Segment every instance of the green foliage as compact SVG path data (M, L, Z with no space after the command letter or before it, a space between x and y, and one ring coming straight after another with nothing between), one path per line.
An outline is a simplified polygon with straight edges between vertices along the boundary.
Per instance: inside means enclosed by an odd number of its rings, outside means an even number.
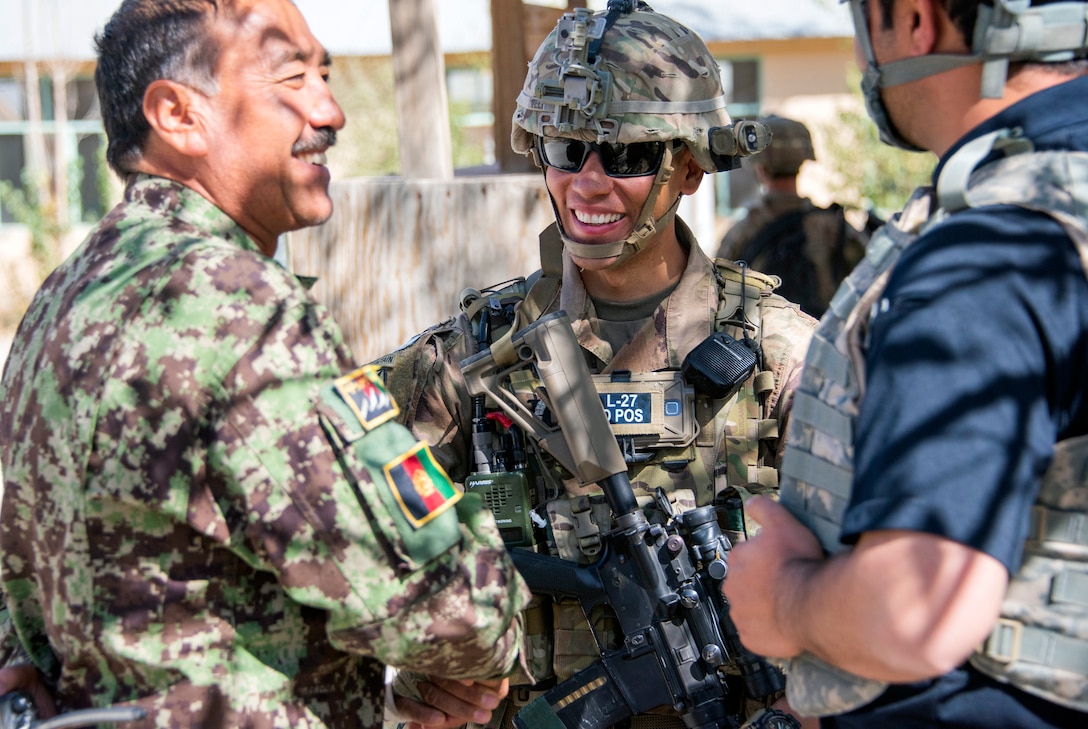
M43 186L25 176L23 188L18 188L8 181L0 179L0 202L10 211L16 222L26 226L31 236L31 254L40 270L48 271L53 269L59 261L61 239L68 230L58 220L56 202L51 195L45 192Z
M329 165L334 179L365 176L382 176L398 174L400 169L398 131L398 123L395 105L394 77L391 59L345 58L337 58L330 75L330 86L347 119L346 127L338 134L338 143L329 155Z
M329 164L334 180L355 177L396 175L400 173L398 122L396 110L394 75L391 58L359 58L345 57L336 59L330 78L330 86L347 119L346 127L338 134L338 143L329 155ZM479 127L464 126L469 110L466 105L454 103L450 107L452 153L455 168L481 165L484 160L486 141L482 140Z
M491 137L492 131L491 127L482 128L467 125L466 120L470 119L468 105L464 103L450 103L449 112L451 131L451 144L453 156L453 164L455 168L461 168L477 166L484 164L485 158L485 146Z
M867 115L860 90L860 72L855 71L848 80L848 87L854 89L857 103L841 110L835 122L823 128L821 136L825 140L826 152L821 161L833 170L836 179L831 186L838 201L874 211L883 218L899 210L916 187L928 184L937 159L930 153L909 152L887 145L880 141L876 127Z

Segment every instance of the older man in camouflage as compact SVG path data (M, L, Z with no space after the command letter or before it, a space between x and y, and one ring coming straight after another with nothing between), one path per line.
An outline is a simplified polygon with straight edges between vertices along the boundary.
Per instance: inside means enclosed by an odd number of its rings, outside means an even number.
M524 444L530 466L519 465L519 434L469 395L459 361L543 314L565 309L592 371L615 382L685 392L682 362L713 334L725 334L758 352L759 366L732 391L679 395L673 405L692 416L687 431L669 433L661 415L617 430L627 450L630 479L641 502L649 502L659 486L680 510L709 504L732 505L737 527L744 522L739 506L750 493L776 491L778 458L790 397L815 322L773 292L776 280L723 260L711 261L675 212L682 196L695 193L705 173L735 168L740 153L759 149L758 127L747 128L757 137L752 149L737 146L738 131L727 113L717 64L696 33L643 5L611 3L608 11L593 13L582 8L564 16L533 59L514 116L513 147L542 166L557 219L541 236L542 271L532 279L464 295L463 314L423 333L406 347L378 360L412 430L430 443L455 481L471 482L479 472L530 472L532 528L506 529L508 541L585 565L596 560L612 521L599 487L583 488L531 443ZM601 654L578 602L538 596L527 613L532 673L539 678L566 679L596 661ZM631 727L684 727L669 706L661 714L634 716ZM433 706L462 691L459 685L435 680L423 681ZM496 723L505 725L534 693L524 680ZM599 634L623 644L607 611L593 617ZM732 713L747 712L738 687Z
M0 437L3 443L3 585L18 635L53 688L60 709L130 705L147 711L142 727L374 727L380 724L385 663L457 678L502 676L516 665L520 638L519 613L529 595L506 555L491 514L457 492L428 449L393 420L399 410L371 368L355 370L336 324L296 279L271 259L281 232L321 222L332 213L324 155L345 120L327 85L328 57L290 0L125 0L98 38L97 80L113 167L127 182L124 199L42 286L18 331L0 389Z

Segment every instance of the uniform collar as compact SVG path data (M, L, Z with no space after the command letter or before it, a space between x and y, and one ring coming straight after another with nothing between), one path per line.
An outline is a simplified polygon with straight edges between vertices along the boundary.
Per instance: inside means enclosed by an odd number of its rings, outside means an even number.
M1008 107L975 127L955 143L941 158L933 174L934 185L946 162L965 145L973 140L998 130L1015 128L1021 130L1022 136L1032 141L1036 150L1067 150L1088 151L1088 108L1083 101L1088 92L1088 76L1079 76L1063 83L1041 90Z
M718 306L718 296L713 263L700 248L693 234L680 218L675 218L680 244L688 250L687 266L675 290L658 307L647 324L618 352L613 353L609 344L598 336L595 309L585 290L578 268L564 250L563 282L560 298L560 307L568 312L580 345L602 362L601 372L624 370L643 372L678 369L687 353L712 333Z
M206 198L194 190L178 182L165 178L140 173L130 177L123 196L127 202L146 205L152 212L174 218L212 237L228 240L243 249L263 254L255 242L237 222Z

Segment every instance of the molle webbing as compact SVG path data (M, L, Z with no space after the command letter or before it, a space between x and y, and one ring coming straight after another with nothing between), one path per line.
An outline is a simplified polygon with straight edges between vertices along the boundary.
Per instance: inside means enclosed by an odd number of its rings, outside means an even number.
M874 234L868 245L865 257L839 287L814 335L806 356L801 385L794 393L790 444L783 459L781 501L813 531L827 552L840 551L841 518L849 501L853 478L852 450L854 421L862 387L850 358L849 343L852 333L847 324L856 327L861 317L854 314L883 289L882 281L901 253L915 239L917 228L929 217L932 195L930 190L922 189L915 192L902 213ZM816 453L812 448L815 440L837 444L817 452L839 454L837 461Z

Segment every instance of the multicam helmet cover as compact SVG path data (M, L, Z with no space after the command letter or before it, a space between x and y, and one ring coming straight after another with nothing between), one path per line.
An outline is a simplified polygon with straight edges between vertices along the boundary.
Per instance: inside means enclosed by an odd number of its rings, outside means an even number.
M684 140L702 169L711 172L737 167L737 156L759 152L768 140L762 126L745 121L734 128L728 113L718 65L701 38L694 31L640 3L620 2L609 2L609 10L594 12L582 7L564 15L540 47L530 65L513 119L512 147L521 154L533 154L534 136L560 136L588 141L618 143Z

